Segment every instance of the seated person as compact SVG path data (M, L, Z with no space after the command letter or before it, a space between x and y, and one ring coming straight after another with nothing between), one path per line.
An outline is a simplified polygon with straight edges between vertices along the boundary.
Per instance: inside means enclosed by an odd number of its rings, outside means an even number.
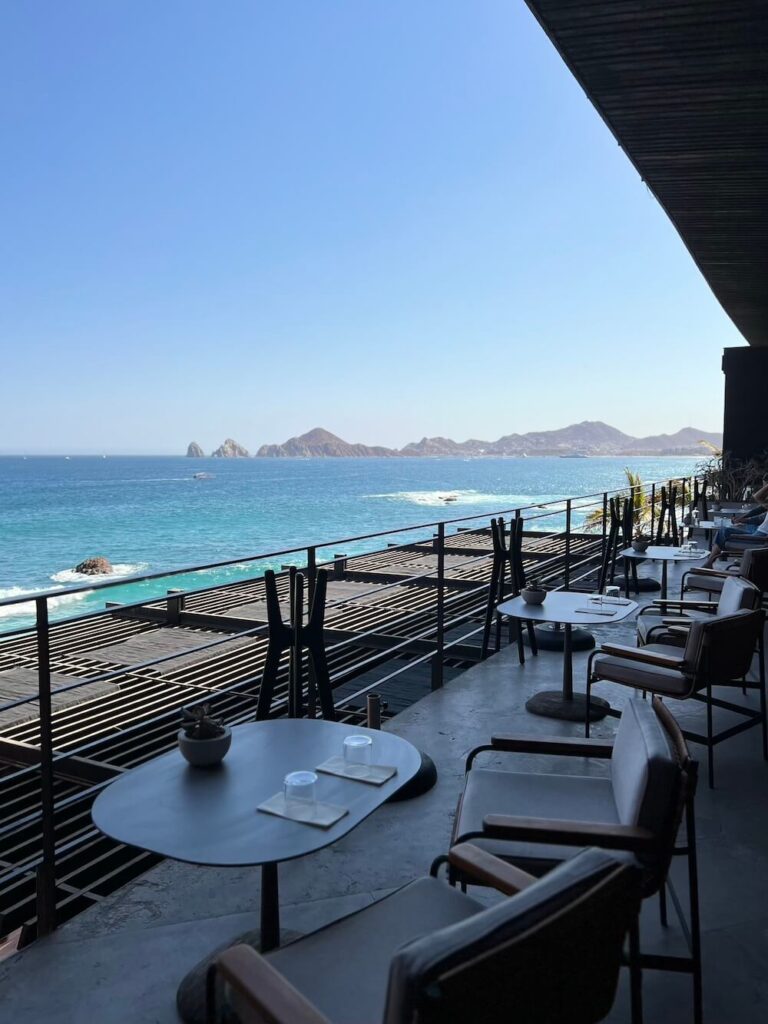
M704 564L703 568L712 568L715 562L720 556L728 541L732 539L745 539L751 536L755 535L768 537L768 514L762 504L758 508L750 510L734 518L731 526L720 527L715 536L713 546L709 556ZM768 482L764 484L753 496L760 502L768 501Z

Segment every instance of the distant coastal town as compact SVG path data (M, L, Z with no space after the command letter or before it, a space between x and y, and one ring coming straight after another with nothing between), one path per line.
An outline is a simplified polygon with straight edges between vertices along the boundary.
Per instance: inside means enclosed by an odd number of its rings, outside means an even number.
M349 457L393 458L410 457L462 457L466 458L550 456L569 457L620 456L705 456L722 445L722 435L686 426L673 434L662 434L636 438L600 421L585 421L555 430L506 435L493 442L471 439L461 442L442 437L424 437L399 449L348 442L320 426L280 444L263 444L254 454L261 458L326 458ZM247 448L229 437L210 454L215 458L248 458L252 455ZM186 455L193 458L203 458L207 456L201 445L194 441L189 444Z

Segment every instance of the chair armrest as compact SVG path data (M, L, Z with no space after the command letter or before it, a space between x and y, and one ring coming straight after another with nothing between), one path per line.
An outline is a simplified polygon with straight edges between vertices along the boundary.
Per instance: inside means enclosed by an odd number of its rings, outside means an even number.
M601 758L611 758L613 749L613 745L604 741L581 738L554 737L548 738L537 738L517 736L493 735L491 739L491 749L501 751L523 753L539 753L551 755L582 756Z
M658 598L653 600L652 605L657 607L661 606L665 607L671 605L675 607L695 609L696 610L716 610L718 605L713 601L700 601L689 599L662 599Z
M708 576L718 578L728 578L731 574L724 571L711 569L703 567L697 567L686 572L685 576L692 574Z
M624 850L637 853L650 852L656 849L658 842L653 833L644 828L608 823L590 823L577 821L496 815L488 815L483 822L484 835L494 839L576 846L596 846L608 849Z
M598 653L603 653L660 667L669 668L680 668L684 661L683 656L677 657L648 651L644 648L636 648L625 645L609 643L603 643Z
M258 953L250 946L239 944L226 950L216 958L215 967L217 974L238 993L241 998L268 1024L332 1024L329 1020Z
M451 866L481 882L487 883L506 895L511 896L533 884L537 879L533 876L469 842L461 842L452 847L447 857Z
M661 625L664 625L686 627L690 627L694 620L689 618L681 617L666 617L662 619Z

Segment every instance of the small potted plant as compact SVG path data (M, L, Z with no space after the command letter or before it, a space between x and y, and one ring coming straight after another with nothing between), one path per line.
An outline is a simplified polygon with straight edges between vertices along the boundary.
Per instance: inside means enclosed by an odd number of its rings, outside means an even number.
M521 595L526 603L534 605L541 605L545 600L547 593L547 586L537 578L530 581L526 586L521 589Z
M633 550L640 553L644 553L650 545L651 537L642 530L635 531L632 541L632 545Z
M224 725L223 720L210 717L210 704L199 706L182 708L182 726L178 734L179 751L191 765L198 767L212 766L220 763L229 749L232 737L230 728Z

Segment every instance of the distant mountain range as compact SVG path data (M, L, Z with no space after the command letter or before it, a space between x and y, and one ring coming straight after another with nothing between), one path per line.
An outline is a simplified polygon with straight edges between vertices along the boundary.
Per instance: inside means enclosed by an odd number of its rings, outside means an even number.
M323 458L328 457L400 457L449 456L466 457L585 456L642 455L706 455L705 447L701 441L720 448L723 435L686 426L675 433L636 438L600 421L585 421L556 430L505 435L493 442L474 439L458 442L442 437L425 437L400 449L350 443L320 427L280 444L262 445L256 453L257 457ZM235 457L246 451L230 439L227 444ZM219 448L216 454L225 456L230 453Z

